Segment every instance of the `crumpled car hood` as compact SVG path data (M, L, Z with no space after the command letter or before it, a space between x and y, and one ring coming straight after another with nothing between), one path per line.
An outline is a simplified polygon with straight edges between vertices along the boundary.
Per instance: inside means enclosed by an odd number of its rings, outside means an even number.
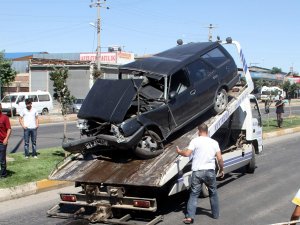
M78 118L83 119L99 121L103 122L104 121L112 123L120 123L123 121L126 114L138 90L141 85L143 80L141 79L115 80L101 79L97 79L93 86L89 92L82 105L78 114Z

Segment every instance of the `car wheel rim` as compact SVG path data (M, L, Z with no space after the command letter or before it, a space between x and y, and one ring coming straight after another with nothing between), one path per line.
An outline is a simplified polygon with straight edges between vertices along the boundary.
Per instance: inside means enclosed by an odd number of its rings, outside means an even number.
M219 92L217 96L216 102L216 106L220 109L224 109L226 107L227 103L226 97L224 93L223 92Z
M141 141L140 140L139 147L147 151L154 151L158 148L158 144L157 144L156 140L153 139L153 138L149 136L145 136Z

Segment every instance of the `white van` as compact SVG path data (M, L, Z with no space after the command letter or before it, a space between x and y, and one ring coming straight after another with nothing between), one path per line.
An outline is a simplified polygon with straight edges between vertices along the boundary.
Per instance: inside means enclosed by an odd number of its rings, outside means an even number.
M49 111L53 109L53 103L52 98L49 92L39 91L35 91L37 92L17 92L11 93L5 96L4 97L1 102L2 106L2 111L3 113L8 115L9 117L13 112L13 115L19 115L21 111L25 108L25 99L30 98L32 101L32 105L40 114L45 115L49 113Z

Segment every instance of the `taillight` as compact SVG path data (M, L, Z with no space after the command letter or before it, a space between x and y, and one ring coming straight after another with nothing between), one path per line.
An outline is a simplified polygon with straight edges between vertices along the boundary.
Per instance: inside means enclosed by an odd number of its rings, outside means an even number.
M150 208L150 201L140 200L133 200L133 206L135 207L146 208Z
M76 202L77 200L75 195L65 194L61 194L60 196L62 201L72 202Z

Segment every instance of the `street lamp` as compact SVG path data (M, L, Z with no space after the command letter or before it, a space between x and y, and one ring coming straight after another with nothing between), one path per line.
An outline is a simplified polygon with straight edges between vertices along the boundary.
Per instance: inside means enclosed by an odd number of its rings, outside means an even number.
M101 61L100 63L101 57L101 53L100 36L101 25L100 20L100 9L106 2L106 0L100 1L102 0L98 0L95 2L92 0L91 1L90 8L95 7L97 7L97 27L96 25L97 33L97 43L96 56L97 64L97 68L101 73ZM90 23L90 25L95 26L95 24ZM109 7L104 7L107 9L109 9Z

